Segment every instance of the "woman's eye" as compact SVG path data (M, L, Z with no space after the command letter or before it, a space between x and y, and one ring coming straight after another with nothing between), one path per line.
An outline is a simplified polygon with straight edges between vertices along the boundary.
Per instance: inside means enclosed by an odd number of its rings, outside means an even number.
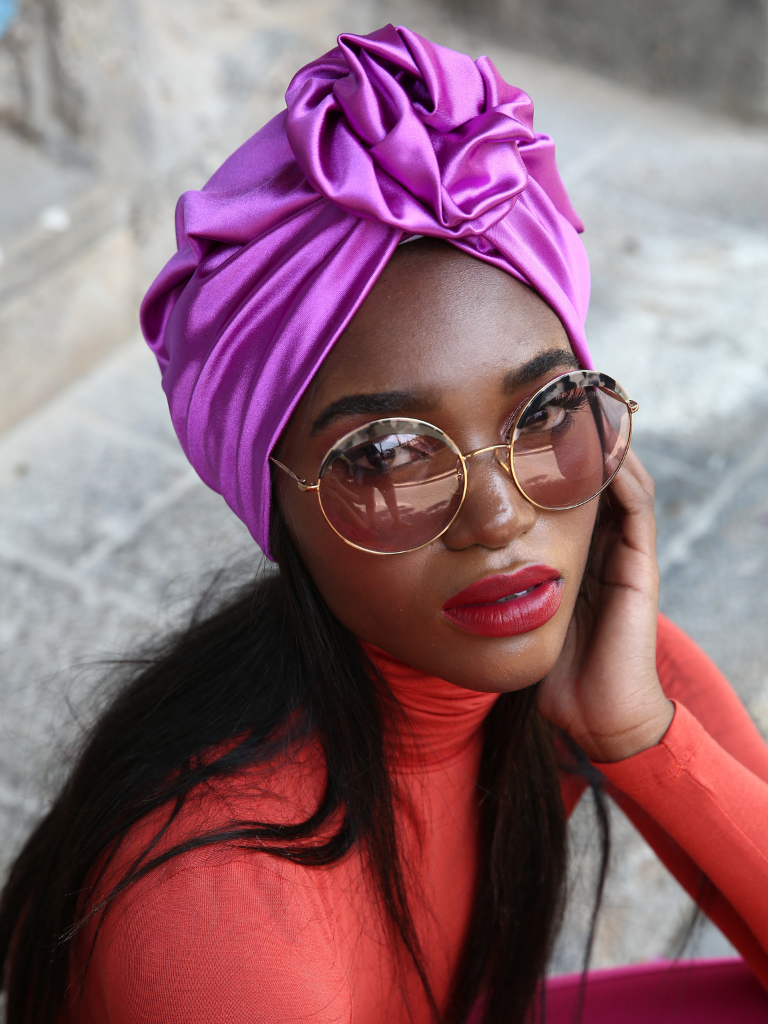
M550 403L535 412L526 419L523 429L528 431L547 432L555 430L565 419L568 414L562 407Z
M535 412L526 417L521 429L531 432L550 432L565 429L571 421L573 417L588 399L582 389L570 391L553 399Z
M346 460L361 472L390 472L418 461L428 460L432 457L434 446L429 438L417 436L413 437L396 437L392 436L355 448L345 456Z
M362 472L371 471L382 472L392 461L393 455L392 451L372 443L363 447L359 447L347 453L344 457L347 462L357 470Z

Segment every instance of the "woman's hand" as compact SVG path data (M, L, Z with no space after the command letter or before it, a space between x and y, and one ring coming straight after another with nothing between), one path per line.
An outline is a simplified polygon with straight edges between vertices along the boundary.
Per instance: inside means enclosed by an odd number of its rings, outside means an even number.
M560 658L539 686L538 707L544 716L567 733L596 762L618 761L658 743L672 721L674 708L661 689L656 670L656 625L658 605L659 577L655 548L656 534L653 506L654 482L631 450L609 490L616 515L597 528L582 588Z

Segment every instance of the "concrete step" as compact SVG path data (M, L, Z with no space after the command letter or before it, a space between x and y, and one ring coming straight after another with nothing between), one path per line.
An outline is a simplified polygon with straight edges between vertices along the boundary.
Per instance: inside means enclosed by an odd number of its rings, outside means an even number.
M0 212L0 432L42 404L136 331L139 294L138 254L126 193L82 166L62 165L39 149L7 133L0 133L0 162L3 184Z

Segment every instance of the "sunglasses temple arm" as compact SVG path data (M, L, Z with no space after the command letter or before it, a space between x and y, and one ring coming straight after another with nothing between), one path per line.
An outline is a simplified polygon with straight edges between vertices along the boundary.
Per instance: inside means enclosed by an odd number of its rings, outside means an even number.
M319 482L314 484L308 484L305 480L300 478L291 470L281 462L270 455L270 461L287 473L291 477L294 479L301 491L315 491L319 490Z

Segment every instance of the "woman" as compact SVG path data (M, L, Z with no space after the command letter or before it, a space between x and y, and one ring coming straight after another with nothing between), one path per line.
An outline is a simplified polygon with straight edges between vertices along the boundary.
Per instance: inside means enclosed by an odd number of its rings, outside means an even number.
M298 73L288 90L286 110L234 154L203 190L181 198L178 252L151 288L143 308L144 333L157 355L180 443L205 481L221 493L280 568L178 638L139 670L96 725L63 792L16 862L1 907L10 1021L524 1021L532 1011L570 1020L578 986L541 982L563 903L566 818L589 780L608 789L681 882L742 952L746 963L619 973L588 984L584 1020L643 1020L716 1019L765 1020L768 967L768 751L730 687L699 650L658 613L651 479L628 449L634 404L612 378L591 370L584 332L589 276L577 219L557 174L551 140L533 132L530 100L502 81L488 59L473 61L391 25L368 37L341 36L338 48Z

